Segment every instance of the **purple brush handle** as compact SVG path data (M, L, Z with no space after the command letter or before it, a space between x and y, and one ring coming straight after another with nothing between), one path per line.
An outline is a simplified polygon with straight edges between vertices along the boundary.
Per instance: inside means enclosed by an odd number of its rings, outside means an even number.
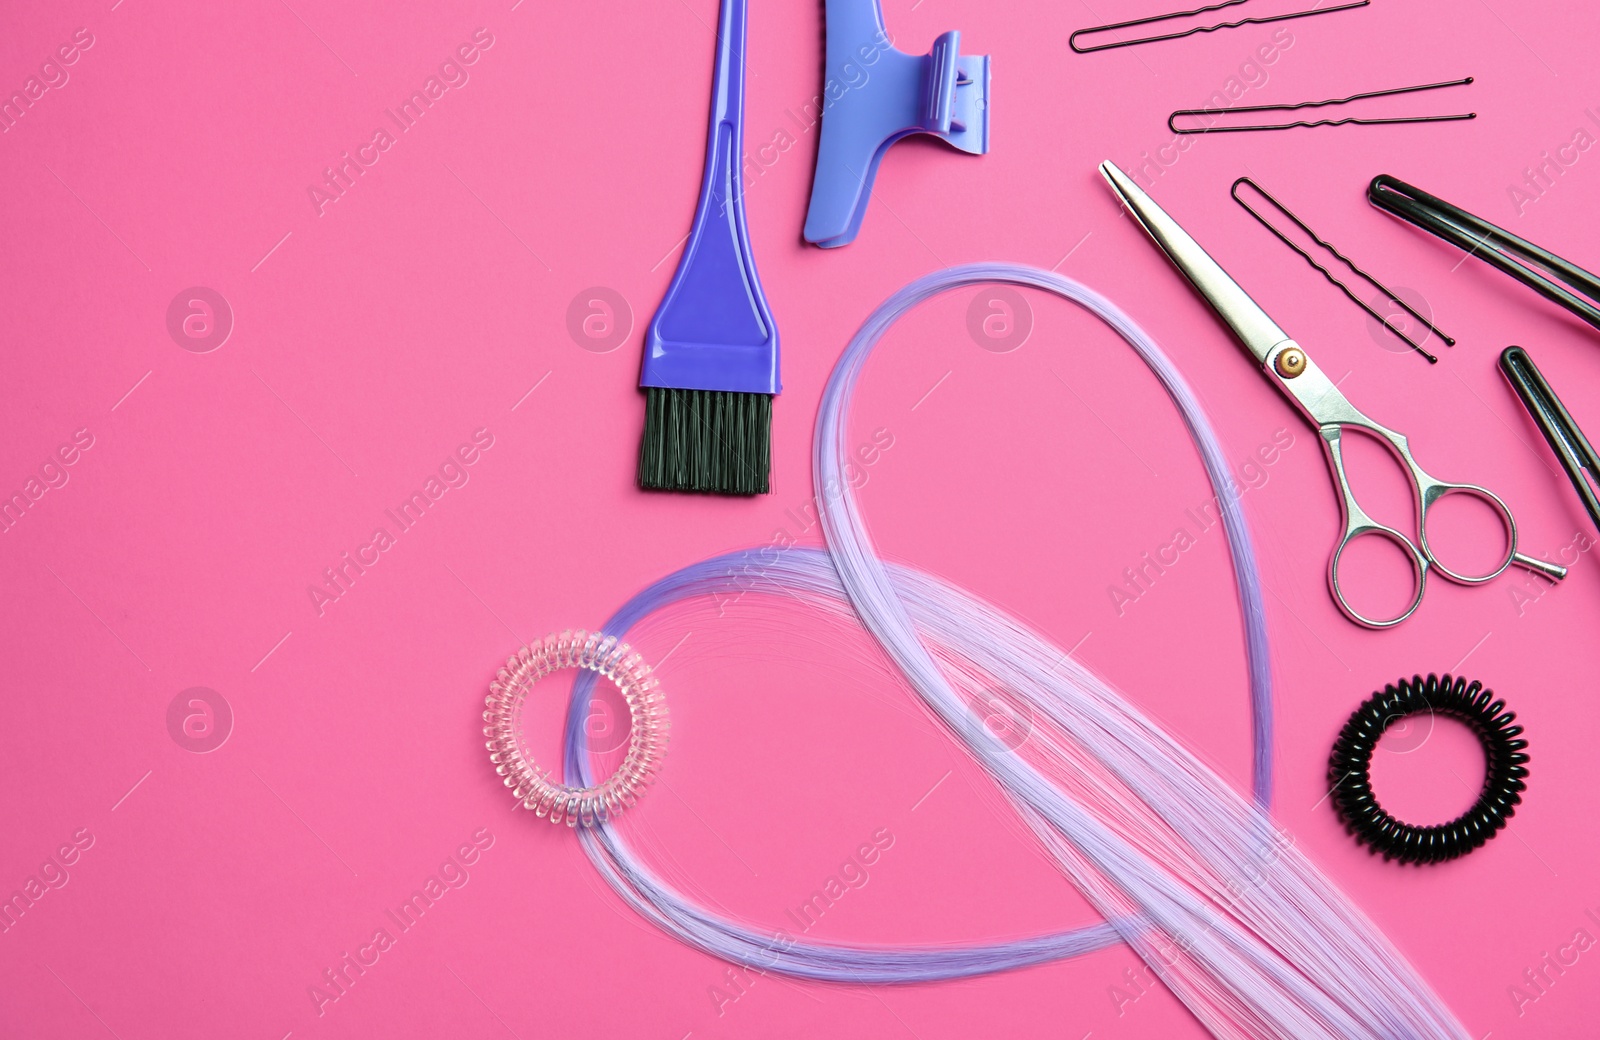
M774 394L780 392L778 336L753 263L746 226L741 172L746 0L722 0L705 168L694 222L673 280L648 329L640 386Z

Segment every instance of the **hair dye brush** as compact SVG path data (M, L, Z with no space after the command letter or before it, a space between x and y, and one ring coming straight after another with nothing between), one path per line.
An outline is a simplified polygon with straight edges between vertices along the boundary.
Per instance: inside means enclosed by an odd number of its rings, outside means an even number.
M751 257L742 198L741 156L746 0L722 0L705 168L693 225L671 284L648 329L640 383L646 394L646 417L637 478L641 488L751 495L769 491L771 399L779 390L777 333Z

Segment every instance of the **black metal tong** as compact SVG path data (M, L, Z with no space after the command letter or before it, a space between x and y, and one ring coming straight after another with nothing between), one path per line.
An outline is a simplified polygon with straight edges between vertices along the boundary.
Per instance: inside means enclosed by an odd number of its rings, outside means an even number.
M1510 346L1501 353L1499 363L1501 370L1531 415L1562 465L1595 525L1600 529L1600 499L1595 492L1600 479L1600 457L1524 349L1519 346Z
M1574 313L1589 325L1600 328L1600 278L1562 258L1487 221L1386 174L1374 177L1367 191L1369 202L1467 251L1533 288L1536 292Z

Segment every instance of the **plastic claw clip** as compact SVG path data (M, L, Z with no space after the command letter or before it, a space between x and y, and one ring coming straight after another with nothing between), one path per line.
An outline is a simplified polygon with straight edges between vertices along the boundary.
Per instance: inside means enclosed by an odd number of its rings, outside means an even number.
M815 177L803 235L808 242L826 248L847 245L858 235L879 163L891 145L910 134L929 133L962 151L978 155L988 151L989 57L959 55L960 32L948 31L937 38L929 55L915 57L897 50L885 28L879 0L826 0L826 64L822 98L823 111Z

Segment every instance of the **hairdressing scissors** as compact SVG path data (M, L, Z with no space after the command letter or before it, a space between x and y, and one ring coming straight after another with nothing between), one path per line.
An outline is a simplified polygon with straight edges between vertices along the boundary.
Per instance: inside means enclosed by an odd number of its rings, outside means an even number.
M1344 530L1331 555L1328 571L1330 591L1338 607L1352 621L1371 628L1388 628L1409 618L1421 603L1430 570L1458 584L1475 585L1492 580L1514 563L1556 580L1566 577L1566 568L1517 552L1516 524L1504 501L1481 486L1440 481L1418 467L1405 436L1374 421L1353 406L1306 352L1164 211L1113 164L1104 161L1098 169L1131 214L1226 323L1271 379L1319 432L1339 494ZM1416 540L1371 518L1355 500L1346 473L1341 437L1348 426L1377 438L1405 468L1412 486L1418 533ZM1429 510L1448 495L1468 495L1486 504L1498 518L1505 533L1505 550L1497 565L1485 573L1474 574L1452 569L1440 562L1429 547L1427 524ZM1348 546L1358 538L1375 535L1388 539L1402 550L1411 564L1415 583L1409 605L1395 617L1375 618L1360 613L1347 601L1340 579L1340 563Z

